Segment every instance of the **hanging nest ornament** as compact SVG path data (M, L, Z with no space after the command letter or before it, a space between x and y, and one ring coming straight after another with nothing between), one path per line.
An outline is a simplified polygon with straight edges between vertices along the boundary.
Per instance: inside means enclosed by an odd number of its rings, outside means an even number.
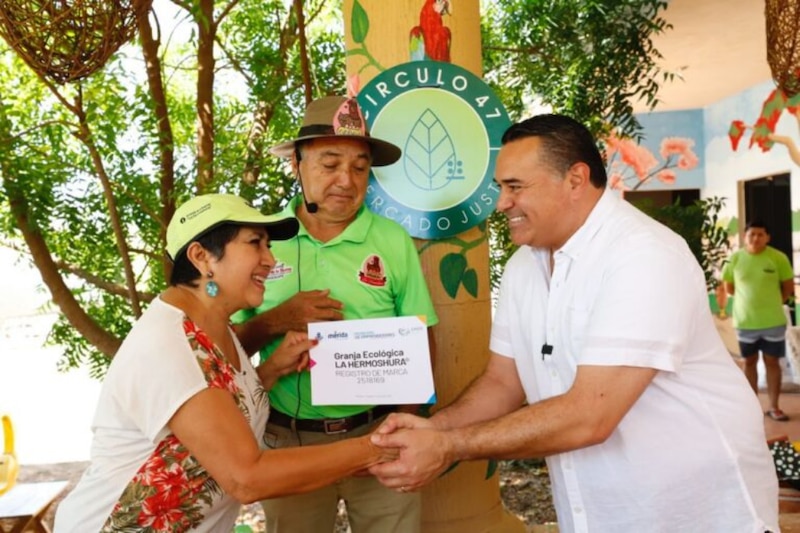
M784 91L789 98L800 93L800 0L766 0L765 7L767 43L767 59L774 80L778 87Z
M30 67L43 76L61 84L82 79L101 69L115 52L135 35L138 15L146 13L150 8L153 0L0 0L0 35L8 44Z

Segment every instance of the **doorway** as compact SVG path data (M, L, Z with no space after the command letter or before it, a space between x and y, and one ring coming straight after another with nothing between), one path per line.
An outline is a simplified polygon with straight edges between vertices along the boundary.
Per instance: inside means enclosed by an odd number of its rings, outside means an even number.
M743 191L744 205L739 208L741 213L739 228L741 237L747 222L756 218L761 219L766 225L770 233L770 245L784 253L793 266L792 218L791 207L791 185L789 173L785 173L743 181ZM790 307L792 323L796 324L795 308L793 303Z

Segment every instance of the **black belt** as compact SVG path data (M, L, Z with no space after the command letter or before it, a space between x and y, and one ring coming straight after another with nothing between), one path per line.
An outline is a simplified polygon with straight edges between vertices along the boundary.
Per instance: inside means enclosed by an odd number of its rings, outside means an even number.
M294 430L317 432L322 432L328 434L333 434L346 433L380 418L385 415L395 411L398 407L394 405L387 405L376 407L367 411L354 415L342 418L320 419L296 419L288 415L276 410L271 410L269 418L269 423Z

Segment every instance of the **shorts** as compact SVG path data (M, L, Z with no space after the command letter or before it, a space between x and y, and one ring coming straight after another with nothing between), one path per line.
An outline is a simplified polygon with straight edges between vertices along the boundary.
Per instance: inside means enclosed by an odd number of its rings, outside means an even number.
M753 330L737 330L737 337L739 344L741 357L757 356L759 352L773 357L780 358L785 356L786 348L785 339L786 325L776 327Z

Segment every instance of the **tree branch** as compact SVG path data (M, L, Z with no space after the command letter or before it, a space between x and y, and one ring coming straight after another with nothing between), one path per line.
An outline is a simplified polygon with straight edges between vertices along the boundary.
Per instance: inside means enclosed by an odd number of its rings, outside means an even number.
M782 144L787 148L789 155L791 159L796 165L800 166L800 151L796 145L793 139L787 136L771 133L767 135L768 139L776 143Z
M197 96L196 107L198 119L198 134L197 151L198 173L197 192L203 194L213 182L214 122L214 114L213 91L215 61L214 54L214 38L217 27L213 17L214 0L198 0L195 19L198 28L197 73Z
M112 357L121 344L121 340L108 332L92 319L84 310L65 283L57 265L51 255L41 231L30 223L28 216L29 207L24 196L15 187L5 187L14 220L21 232L31 254L32 259L51 295L52 299L72 326L91 344L108 357Z
M69 264L62 261L56 261L55 264L59 270L73 275L106 292L129 300L129 292L126 286L113 283L106 280L83 269L78 266ZM138 299L145 302L150 302L158 295L148 292L137 292Z
M153 103L153 111L156 119L157 129L158 148L160 156L160 179L159 190L161 210L159 221L161 228L159 235L161 243L166 242L166 227L175 210L175 199L173 193L175 185L174 166L174 138L170 121L167 102L162 73L162 63L158 51L160 44L160 35L154 36L154 30L150 23L149 14L140 12L137 21L149 87ZM162 270L165 274L165 279L170 279L172 264L164 255L161 259Z
M249 185L255 185L259 178L261 171L260 162L263 158L263 152L261 140L274 114L276 98L266 101L262 99L258 104L254 113L253 124L248 135L246 161L243 173L243 182ZM274 79L283 80L287 79L286 72L286 66L288 51L295 42L296 35L290 10L280 33L278 54L279 60L274 67L275 74Z
M111 224L122 263L132 308L135 318L140 317L142 311L136 291L136 283L127 243L127 237L124 230L110 180L106 172L102 157L93 141L91 132L80 99L75 107L80 125L80 131L74 134L88 149L95 171L101 183L109 214Z
M299 42L301 70L304 84L305 101L307 106L313 100L313 89L309 65L309 61L307 43L305 32L305 23L303 9L304 0L294 0L294 9L296 14L297 20Z

